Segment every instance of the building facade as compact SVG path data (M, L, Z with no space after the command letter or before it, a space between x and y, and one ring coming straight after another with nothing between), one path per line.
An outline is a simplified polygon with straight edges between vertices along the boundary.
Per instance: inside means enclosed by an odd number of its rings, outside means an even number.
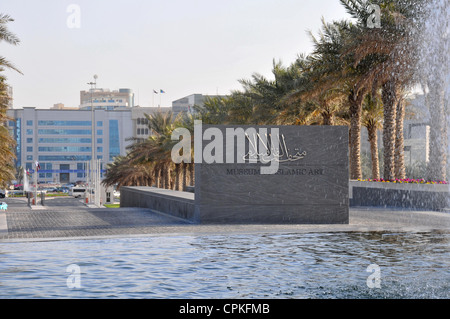
M178 115L180 112L184 112L193 113L194 111L193 107L196 106L203 107L204 103L207 98L216 98L214 97L222 98L227 96L221 95L210 95L196 94L192 94L172 102L172 111L174 114L174 116Z
M138 139L146 139L151 135L145 115L160 111L160 108L148 108L138 107L109 110L101 109L94 109L94 132L92 136L92 111L88 110L56 109L37 109L33 107L27 107L20 109L11 109L7 111L8 116L13 119L8 122L8 128L17 141L16 152L17 157L16 166L33 172L36 160L41 168L38 175L38 182L69 183L86 180L86 162L91 160L93 147L95 159L100 160L103 171L107 164L112 162L115 156L126 155L128 146Z
M38 182L47 182L66 183L78 181L84 181L86 176L85 171L86 162L92 159L92 148L94 148L94 156L101 161L104 168L116 155L126 154L127 138L133 135L130 125L131 121L131 111L117 111L95 110L94 121L94 134L92 135L91 111L75 110L60 110L38 109L31 107L21 109L8 110L8 115L16 121L9 121L9 127L17 142L17 158L16 167L20 166L29 171L34 171L36 160L40 166Z
M96 109L114 110L115 109L131 108L135 106L134 103L134 94L131 89L126 88L122 88L118 90L109 91L109 89L99 88L94 88L87 91L80 91L80 109L90 110L92 105Z
M152 135L151 129L149 127L149 122L145 115L148 114L153 114L159 112L167 112L171 110L170 108L148 107L138 107L131 108L131 113L132 127L134 136L138 141L142 141L146 139Z

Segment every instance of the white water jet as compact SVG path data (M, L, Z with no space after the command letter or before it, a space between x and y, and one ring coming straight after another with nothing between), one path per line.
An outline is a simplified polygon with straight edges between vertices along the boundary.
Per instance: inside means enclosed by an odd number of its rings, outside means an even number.
M448 181L450 177L449 157L450 143L449 127L450 119L448 101L450 97L450 85L449 40L450 2L447 0L432 0L426 3L418 50L420 60L418 73L425 95L425 100L430 112L430 177L435 178L443 178ZM450 197L448 200L448 207L450 207Z
M418 78L423 88L426 102L430 112L430 174L429 178L438 179L449 179L449 141L450 137L448 128L449 118L448 106L450 78L449 47L448 39L450 14L450 4L448 0L433 0L428 2L425 7L422 26L419 37L420 41L418 49L419 57L419 61Z
M24 168L23 173L23 190L27 192L30 191L29 181L28 178L27 172Z

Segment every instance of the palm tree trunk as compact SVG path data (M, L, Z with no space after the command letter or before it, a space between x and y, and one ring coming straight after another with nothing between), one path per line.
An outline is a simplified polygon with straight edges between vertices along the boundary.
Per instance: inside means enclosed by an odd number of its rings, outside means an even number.
M321 113L323 122L322 126L323 125L334 125L334 122L333 113L325 111Z
M429 164L427 178L430 180L435 180L446 181L447 151L447 118L445 110L445 91L442 85L439 81L434 81L429 87L429 92L427 97L430 111L430 131L429 154Z
M166 187L166 175L167 173L165 169L163 168L165 167L161 167L160 170L160 180L161 178L160 184L160 188L161 188L165 189Z
M181 189L181 172L182 174L181 168L181 164L175 164L175 190L180 191Z
M383 176L385 180L395 180L395 154L396 110L396 92L395 83L392 79L383 84L382 89L383 113L384 120L383 129L383 136L384 158L384 172Z
M192 161L189 165L190 181L190 186L194 186L195 184L195 165Z
M168 164L165 169L164 182L164 187L165 189L169 189L171 188L170 181L170 168Z
M182 166L182 174L183 178L182 187L182 191L185 191L187 184L187 166L188 164L183 161Z
M395 143L395 177L398 179L405 179L406 175L405 174L404 148L404 139L403 124L405 113L405 108L404 101L402 97L400 97L397 103L396 110L396 133L395 138L396 136Z
M350 117L351 115L350 124L350 178L355 180L358 179L362 179L362 173L360 152L361 144L361 126L362 104L365 92L354 93L352 90L348 98L350 106Z
M160 171L159 167L155 167L155 187L159 188L160 186Z
M369 142L370 144L371 153L372 169L372 179L380 179L379 170L378 148L378 142L377 129L376 125L370 125L368 126L367 126Z

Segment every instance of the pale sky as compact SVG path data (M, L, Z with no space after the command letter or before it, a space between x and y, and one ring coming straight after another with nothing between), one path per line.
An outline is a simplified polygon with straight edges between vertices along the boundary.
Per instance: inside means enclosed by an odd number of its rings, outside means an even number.
M98 74L97 87L110 89L131 88L135 94L135 103L147 107L159 104L159 95L153 95L153 89L166 91L161 98L162 106L171 106L172 101L194 93L209 94L229 94L231 90L240 89L239 79L250 78L253 73L259 73L271 78L272 60L280 60L286 65L292 64L299 53L310 53L312 46L307 30L317 33L321 25L321 18L330 21L349 17L338 0L121 0L1 0L0 12L8 14L16 20L7 26L21 39L19 46L12 46L4 42L0 42L0 55L5 57L20 69L24 76L11 71L6 72L9 84L13 87L14 108L29 106L48 108L57 103L63 103L67 106L79 106L79 91L89 89L88 82L93 81L93 75ZM73 3L80 9L79 20L73 11L67 12Z

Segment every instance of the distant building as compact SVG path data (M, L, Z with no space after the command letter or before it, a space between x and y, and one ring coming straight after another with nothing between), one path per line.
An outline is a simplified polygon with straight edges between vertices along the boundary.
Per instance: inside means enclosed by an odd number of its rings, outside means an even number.
M202 107L204 104L204 102L206 98L222 97L227 97L223 95L210 95L196 94L192 94L190 95L174 101L172 103L172 110L175 117L178 113L182 112L186 112L191 113L195 111L193 109L194 105Z
M86 180L85 168L86 162L91 160L93 144L95 157L101 160L103 169L119 155L126 155L128 146L133 143L133 139L145 139L151 134L144 114L150 114L162 109L156 108L117 108L112 110L102 109L94 109L94 138L92 142L92 111L78 109L70 110L59 104L52 109L37 109L33 107L25 107L21 109L13 109L7 110L7 115L13 119L8 122L9 131L15 138L17 143L16 152L17 157L16 166L21 166L28 170L34 170L34 163L38 161L41 168L38 177L38 182L47 182L66 183Z
M405 165L413 166L421 163L423 164L429 162L430 145L430 116L429 111L426 105L424 95L417 94L415 95L411 95L407 100L407 113L409 114L404 121L404 145Z
M13 108L13 88L11 86L7 85L7 92L9 99L8 104L8 108L11 109Z
M143 141L153 134L152 133L148 126L149 122L145 115L146 114L150 115L159 112L167 112L171 111L171 108L165 107L141 107L137 106L131 109L131 116L133 132L134 136L139 141Z
M87 91L80 91L80 104L79 108L85 110L90 110L92 105L94 106L94 109L98 109L111 110L117 109L130 108L134 107L134 94L131 89L123 88L118 90L110 91L109 89L99 88L94 88Z
M49 109L67 110L77 110L80 108L78 107L67 107L62 103L56 103L58 104L54 104L52 108Z

